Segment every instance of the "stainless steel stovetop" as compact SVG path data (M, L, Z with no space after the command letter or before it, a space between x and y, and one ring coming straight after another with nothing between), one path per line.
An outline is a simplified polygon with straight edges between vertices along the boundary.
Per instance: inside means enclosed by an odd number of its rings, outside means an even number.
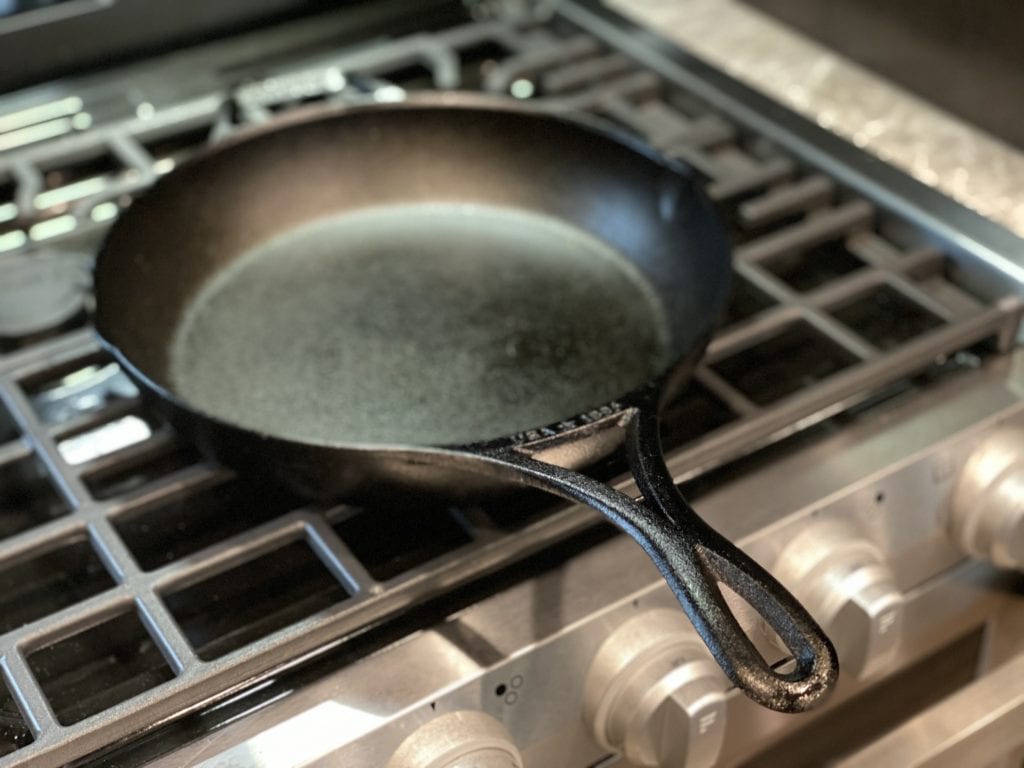
M998 678L973 678L1002 663L1019 665L1017 580L963 554L1017 568L1024 560L1021 443L1024 426L1024 361L1017 347L1021 286L1013 277L1021 241L895 173L591 3L565 3L554 14L494 3L459 21L423 19L420 32L359 39L349 10L29 92L0 110L0 621L4 689L0 697L0 765L437 765L592 766L624 750L637 765L765 765L785 753L797 765L860 749L851 766L896 753L868 712L887 713L889 726L951 694L965 696ZM736 295L693 386L664 412L671 469L713 524L773 570L817 615L838 645L845 672L832 704L811 716L789 717L758 709L726 686L705 660L643 553L581 508L556 506L514 510L394 506L383 516L349 506L320 508L210 465L142 405L133 386L99 350L90 327L89 263L104 229L137 192L207 142L310 102L390 101L422 88L478 88L595 113L697 168L735 243ZM956 748L995 744L997 721ZM749 623L767 656L785 661L764 629ZM613 460L594 470L612 479L621 471ZM1024 692L995 687L1012 704ZM975 709L992 710L992 692Z

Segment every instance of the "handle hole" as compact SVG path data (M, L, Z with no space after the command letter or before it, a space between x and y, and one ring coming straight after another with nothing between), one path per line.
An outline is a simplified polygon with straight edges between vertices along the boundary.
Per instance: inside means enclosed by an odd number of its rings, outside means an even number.
M777 634L755 608L741 595L724 582L718 581L717 586L726 604L738 623L740 628L764 662L769 667L783 659L782 649L787 646L780 638L776 647L768 641L769 637L767 633ZM765 631L758 631L759 627L763 627Z
M701 555L705 566L713 576L726 604L756 653L767 667L788 656L803 661L796 666L808 668L813 661L807 642L806 630L794 622L792 606L788 607L769 591L764 583L752 578L736 563L729 560L711 548L701 548ZM766 626L778 639L778 645L773 648L765 632L759 630L759 626Z
M771 665L773 670L780 675L790 675L795 673L797 665L795 657L788 656Z
M796 672L796 660L792 652L774 629L773 629L763 617L758 620L760 635L757 646L759 650L762 648L768 651L767 655L762 651L762 655L774 671L783 675Z

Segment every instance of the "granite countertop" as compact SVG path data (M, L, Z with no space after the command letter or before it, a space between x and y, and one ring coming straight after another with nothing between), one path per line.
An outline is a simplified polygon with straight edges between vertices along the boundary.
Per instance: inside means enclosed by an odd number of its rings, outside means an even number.
M896 166L1024 237L1024 153L843 57L751 7L734 0L607 0L611 7L680 44L694 54Z

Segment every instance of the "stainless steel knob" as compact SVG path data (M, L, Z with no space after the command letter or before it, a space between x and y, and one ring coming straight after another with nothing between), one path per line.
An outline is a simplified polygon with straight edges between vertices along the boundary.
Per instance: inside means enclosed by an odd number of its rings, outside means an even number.
M841 671L858 678L870 677L888 667L900 645L904 601L881 551L845 522L820 520L804 530L785 547L772 570L774 574L810 612L836 647Z
M611 751L621 752L632 764L646 768L708 768L716 763L721 750L725 728L725 693L730 685L684 616L675 610L653 610L634 617L615 630L599 649L588 672L584 695L584 717L598 743Z
M965 552L979 558L986 559L1000 567L1018 569L1024 568L1024 429L1005 428L991 434L970 457L962 473L953 496L949 526L952 538Z
M504 726L492 716L477 711L460 711L442 715L422 725L403 741L385 768L524 768L521 756Z

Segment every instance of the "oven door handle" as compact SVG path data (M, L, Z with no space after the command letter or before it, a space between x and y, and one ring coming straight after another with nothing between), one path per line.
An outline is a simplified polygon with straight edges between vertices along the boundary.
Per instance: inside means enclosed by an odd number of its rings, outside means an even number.
M836 768L878 768L882 766L899 766L905 768L956 768L987 765L1024 745L1024 655L1020 655L1003 664L969 685L921 713L866 747L834 764Z

